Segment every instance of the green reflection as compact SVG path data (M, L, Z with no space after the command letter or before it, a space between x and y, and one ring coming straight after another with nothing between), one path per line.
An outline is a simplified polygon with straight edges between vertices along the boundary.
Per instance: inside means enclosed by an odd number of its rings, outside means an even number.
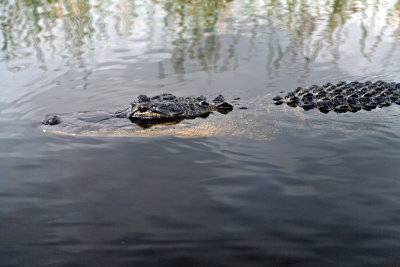
M0 0L0 16L2 61L6 63L11 71L18 71L29 65L46 69L47 62L56 58L71 66L84 66L89 52L106 46L108 41L118 38L131 38L139 40L145 40L147 45L140 51L145 58L149 50L160 47L170 53L170 63L174 72L182 79L188 68L198 65L205 72L217 72L236 69L241 60L246 60L260 53L260 46L257 42L265 42L267 72L272 73L279 71L283 58L301 59L306 67L324 54L335 65L341 57L341 47L348 38L357 38L359 53L370 62L381 45L383 36L389 36L393 41L392 50L387 52L389 58L399 43L400 23L400 1L389 3L376 0L318 0L264 0L226 1L204 0L156 0L150 1L128 0L22 0L11 1ZM360 27L356 36L350 36L348 25L355 24ZM238 49L240 42L247 42L247 49ZM160 77L165 77L165 67L160 67Z

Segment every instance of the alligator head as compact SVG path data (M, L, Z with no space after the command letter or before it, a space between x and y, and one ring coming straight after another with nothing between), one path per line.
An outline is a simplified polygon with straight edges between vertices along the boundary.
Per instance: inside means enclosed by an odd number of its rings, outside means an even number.
M161 94L150 98L144 95L139 95L136 100L131 103L129 110L126 115L132 122L144 128L148 128L157 124L174 123L178 123L185 119L193 119L198 117L207 118L212 111L217 111L223 114L229 113L234 107L226 101L221 95L215 98L213 101L207 102L206 98L202 96L196 98L188 97L185 98L181 97L177 97L171 94Z

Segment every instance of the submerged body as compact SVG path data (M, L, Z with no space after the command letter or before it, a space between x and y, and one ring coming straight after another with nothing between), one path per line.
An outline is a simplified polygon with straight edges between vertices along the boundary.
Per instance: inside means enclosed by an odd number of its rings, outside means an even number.
M115 118L123 118L127 119L143 128L148 128L154 125L168 123L178 123L186 119L193 119L199 117L206 118L214 111L224 114L228 113L233 109L232 105L225 101L224 97L220 95L210 102L205 97L201 96L196 98L190 97L184 98L165 93L151 97L144 95L139 95L125 110L114 112L96 111L98 112L82 112L75 115L77 120L89 123L92 122L99 122ZM62 115L51 114L46 116L42 123L45 125L55 125L62 124L64 120ZM67 115L64 117L71 117L71 115Z
M379 81L373 82L369 81L365 82L359 82L355 81L350 83L340 82L336 84L328 83L322 86L314 85L307 88L299 87L287 94L284 99L278 95L274 99L276 106L285 103L291 107L301 107L305 110L308 110L316 108L323 113L327 113L332 110L338 113L351 112L356 112L362 109L369 111L378 107L385 107L395 103L400 105L400 83Z

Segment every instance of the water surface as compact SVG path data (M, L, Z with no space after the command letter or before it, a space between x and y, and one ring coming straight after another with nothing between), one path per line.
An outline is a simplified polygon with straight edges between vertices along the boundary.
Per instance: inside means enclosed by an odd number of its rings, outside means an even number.
M333 266L397 265L400 259L400 218L399 145L400 106L394 105L381 109L342 114L307 111L272 104L272 97L296 87L329 82L379 80L400 81L398 62L399 52L400 3L395 1L249 1L183 1L173 0L151 1L78 1L0 1L0 89L0 266L178 266L281 266ZM238 97L247 110L235 109L227 115L212 114L208 117L134 135L117 127L110 132L88 136L57 135L42 131L39 125L45 114L95 110L113 111L126 106L138 94L156 95L165 91L182 97L203 95L211 99L220 93L230 100Z

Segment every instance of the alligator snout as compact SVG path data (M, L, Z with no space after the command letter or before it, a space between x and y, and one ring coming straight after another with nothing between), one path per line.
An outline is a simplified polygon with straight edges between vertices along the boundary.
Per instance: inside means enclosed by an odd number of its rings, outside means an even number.
M47 125L56 125L60 123L61 123L61 120L57 115L53 115L49 114L51 115L46 115L43 121L42 120L42 124Z

